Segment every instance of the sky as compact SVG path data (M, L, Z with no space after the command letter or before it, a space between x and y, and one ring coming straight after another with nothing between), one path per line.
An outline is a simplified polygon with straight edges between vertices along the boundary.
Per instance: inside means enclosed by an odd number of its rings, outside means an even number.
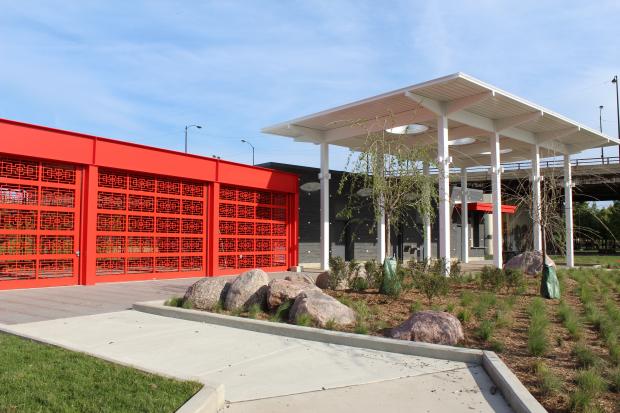
M248 139L256 148L256 164L268 161L319 166L319 147L259 133L262 127L402 87L461 71L596 129L599 125L599 105L603 105L603 132L617 136L615 90L610 79L620 72L620 2L616 0L565 1L448 1L339 1L335 0L279 1L188 1L0 0L0 117L183 151L185 124L200 124L203 128L189 130L189 150L193 153L251 164L251 148L239 140ZM331 163L334 168L345 167L347 153L345 149L331 148ZM581 154L585 157L600 156L600 149ZM605 154L616 155L617 149L607 148Z

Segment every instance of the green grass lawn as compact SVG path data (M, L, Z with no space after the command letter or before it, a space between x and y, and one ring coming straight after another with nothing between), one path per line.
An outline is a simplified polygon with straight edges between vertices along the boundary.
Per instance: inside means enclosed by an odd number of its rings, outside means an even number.
M41 344L6 334L0 334L0 412L131 412L174 412L203 386L198 383L173 380L104 361L97 358L51 346Z
M581 255L575 254L575 265L593 265L598 264L605 268L620 268L620 255ZM562 255L552 255L551 257L557 265L565 265L566 261L566 257Z

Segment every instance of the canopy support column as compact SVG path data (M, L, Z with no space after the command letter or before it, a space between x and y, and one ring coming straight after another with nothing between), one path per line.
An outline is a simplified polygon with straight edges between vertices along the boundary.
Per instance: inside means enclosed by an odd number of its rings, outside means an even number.
M329 218L329 198L330 194L329 189L329 182L330 178L329 167L329 144L324 142L320 144L321 164L321 170L319 175L320 185L320 259L321 257L320 268L325 271L329 269L330 247L330 240L329 231L330 227Z
M437 129L438 131L438 163L439 169L438 173L439 203L439 257L445 260L446 269L446 276L450 265L450 242L451 212L449 194L449 170L450 164L448 140L448 118L444 111L438 117Z
M469 262L469 234L468 213L467 178L467 172L466 168L462 167L461 170L461 245L462 247L461 260L464 264Z
M384 209L383 211L383 207L381 213L377 221L377 260L380 265L385 261L386 255L386 219Z
M564 155L564 178L565 212L566 234L566 259L567 267L574 268L573 218L572 187L572 175L570 159L570 155Z
M494 265L498 268L502 268L503 264L502 235L502 222L501 199L501 175L500 152L500 136L498 132L495 132L491 139L492 192L493 228L493 249Z
M423 257L426 261L431 259L431 223L429 214L423 217ZM423 166L423 172L425 176L428 176L430 172L429 163L424 161Z
M532 177L531 181L532 189L532 203L533 239L533 249L536 251L542 251L541 213L541 206L540 183L541 179L540 174L540 154L539 145L533 145L532 150L532 169L531 167Z

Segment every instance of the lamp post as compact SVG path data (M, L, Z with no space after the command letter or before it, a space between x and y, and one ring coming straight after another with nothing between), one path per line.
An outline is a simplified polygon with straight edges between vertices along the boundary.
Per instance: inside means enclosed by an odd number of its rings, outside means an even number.
M188 153L188 129L192 127L197 127L195 128L200 129L203 127L199 125L186 125L185 128L185 153Z
M611 82L615 84L616 92L616 96L617 112L618 138L620 138L620 102L618 94L618 77L619 76L615 75ZM620 155L620 144L619 146L619 157Z
M241 142L246 143L251 146L252 152L252 165L255 165L255 147L248 141L244 139L242 139Z
M599 107L599 123L600 131L602 134L602 111L604 107L605 106L601 105ZM604 147L601 147L601 157L603 160L604 156Z

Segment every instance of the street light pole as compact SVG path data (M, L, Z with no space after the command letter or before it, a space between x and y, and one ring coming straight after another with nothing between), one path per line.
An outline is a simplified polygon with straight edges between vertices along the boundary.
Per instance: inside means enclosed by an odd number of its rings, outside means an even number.
M620 138L620 102L618 94L618 77L619 76L615 75L611 82L615 84L616 92L617 115L618 136L619 140ZM620 157L620 144L618 148L619 154Z
M599 120L600 130L601 134L603 132L602 127L602 111L604 107L605 106L601 105L599 107ZM601 147L601 157L603 160L604 156L604 147Z
M192 127L197 127L195 128L200 129L203 127L199 125L186 125L185 128L185 147L184 152L187 153L188 153L188 129Z
M241 142L246 143L252 148L252 164L254 167L255 163L255 149L253 145L248 141L244 139L242 139Z

